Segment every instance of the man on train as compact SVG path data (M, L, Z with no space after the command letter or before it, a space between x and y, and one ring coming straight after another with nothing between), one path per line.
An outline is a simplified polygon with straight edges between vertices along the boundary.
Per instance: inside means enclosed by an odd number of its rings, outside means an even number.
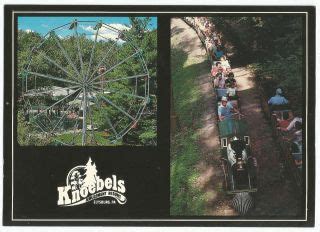
M228 101L227 97L223 96L221 100L221 104L218 108L218 116L220 121L223 121L225 119L230 119L234 113L239 113L239 111L233 107L232 103Z
M277 88L276 91L276 95L270 98L268 102L268 104L273 106L274 105L283 105L288 104L289 101L284 97L282 96L282 92L281 88Z

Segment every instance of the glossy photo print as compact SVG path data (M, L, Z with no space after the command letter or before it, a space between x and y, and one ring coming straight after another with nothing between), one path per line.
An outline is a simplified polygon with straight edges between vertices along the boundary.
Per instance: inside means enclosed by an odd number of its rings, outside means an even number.
M192 215L221 216L249 218L286 218L297 219L306 217L306 195L305 191L306 175L306 159L314 154L308 154L304 145L306 140L305 133L307 100L303 94L305 85L308 80L305 76L306 57L304 52L306 35L305 28L305 15L279 14L275 13L261 16L213 15L202 17L172 18L171 23L171 75L172 87L171 170L171 215Z
M5 9L4 48L4 133L3 226L62 226L231 227L313 227L315 223L315 48L315 8L310 6L261 7L247 6L245 10L239 6L171 6L41 5L7 5Z
M56 145L77 146L147 145L156 145L157 137L157 99L156 94L157 28L157 19L153 17L65 17L55 16L49 17L19 16L17 20L18 25L17 78L18 105L17 116L18 120L17 131L18 143L23 146L33 145L38 146Z

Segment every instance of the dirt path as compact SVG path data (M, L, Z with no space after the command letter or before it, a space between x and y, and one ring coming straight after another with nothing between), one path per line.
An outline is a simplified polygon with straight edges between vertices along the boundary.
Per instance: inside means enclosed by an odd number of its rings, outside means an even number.
M281 179L279 159L279 151L278 146L273 138L271 128L268 121L264 117L260 104L259 96L256 89L250 72L244 67L238 67L233 69L239 86L239 92L241 104L241 111L244 114L249 125L249 133L251 140L252 152L256 156L259 167L258 174L259 186L259 190L255 197L255 208L247 215L257 217L262 216L266 216L270 217L275 216L297 216L301 210L301 201L294 185L288 180ZM206 109L201 116L202 126L199 132L201 152L201 158L196 167L200 173L197 183L201 190L206 193L206 200L205 215L234 216L238 214L233 210L231 202L232 198L226 195L223 189L223 174L220 165L220 148L218 130L216 122L215 97L210 81L209 64L208 66L208 73L204 75L196 77L203 97L204 107ZM172 24L172 33L182 33L179 37L181 47L188 53L188 59L199 59L199 63L206 59L205 51L195 31L192 29L180 19L173 19Z
M268 121L264 117L260 104L259 96L254 84L251 73L243 67L233 69L239 88L239 93L241 104L241 109L249 126L249 133L251 140L251 148L253 153L257 159L259 167L258 173L259 191L255 196L256 207L249 214L253 216L297 216L300 210L299 196L296 192L294 184L289 181L283 181L281 177L279 159L280 151L278 145L275 141Z
M210 80L210 74L209 63L207 67L208 72L203 75L195 77L200 88L201 94L203 98L204 109L206 109L201 116L202 126L198 133L201 150L201 154L200 162L196 163L196 167L199 171L200 175L196 182L198 186L205 194L206 198L205 215L210 215L231 216L236 214L232 207L231 202L232 198L226 196L223 190L223 174L220 165L220 147L218 131L216 123L216 116L214 104L216 102L215 97ZM179 33L180 47L188 53L188 59L197 59L197 61L202 62L207 58L206 53L196 32L180 19L173 19L171 29L172 33Z
M174 18L173 20L172 18L171 31L172 36L171 39L174 40L180 40L178 41L171 41L171 43L179 44L178 45L178 47L188 54L188 59L196 59L199 63L205 61L206 57L205 52L206 52L201 43L197 35L197 33L182 20L180 19ZM175 35L179 34L179 36L175 36Z

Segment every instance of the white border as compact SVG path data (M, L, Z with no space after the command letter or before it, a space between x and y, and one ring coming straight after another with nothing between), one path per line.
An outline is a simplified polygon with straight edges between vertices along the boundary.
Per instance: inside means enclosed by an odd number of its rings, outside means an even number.
M308 172L306 167L306 205L305 219L301 219L297 220L293 219L278 220L260 219L170 219L172 218L164 219L16 219L13 217L13 213L14 185L13 181L14 177L14 167L13 163L14 157L14 105L14 85L15 73L14 66L15 68L14 51L15 51L14 28L15 24L14 23L15 14L24 13L28 13L39 14L44 13L53 14L62 13L61 11L13 11L12 14L12 78L12 161L12 180L11 178L12 186L11 218L12 221L34 221L38 222L57 221L61 222L70 221L84 221L88 222L115 221L113 222L122 221L126 222L135 221L155 221L159 222L166 221L184 221L188 222L209 221L258 221L307 221L308 207L307 209L308 197ZM193 14L210 14L219 13L250 14L279 14L277 13L286 14L291 14L293 13L300 14L304 13L306 16L306 100L306 116L308 115L308 72L308 12L233 12L211 11L201 11L189 12L169 11L161 12L153 11L155 12L147 11L136 11L133 13L164 14L169 13L180 14L184 14L188 13ZM63 11L63 13L84 13L84 14L89 13L98 14L119 13L123 14L132 13L131 11ZM306 166L307 168L308 162L308 148L307 135L305 140L306 148L305 146L306 158ZM307 134L308 123L307 117L306 118L306 136Z

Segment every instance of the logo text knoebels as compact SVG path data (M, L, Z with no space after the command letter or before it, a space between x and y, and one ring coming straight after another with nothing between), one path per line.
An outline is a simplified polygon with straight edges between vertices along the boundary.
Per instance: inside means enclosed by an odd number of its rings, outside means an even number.
M126 190L124 184L124 180L118 180L117 182L117 178L116 175L112 175L112 178L106 178L105 180L98 178L95 185L90 185L89 187L85 186L81 187L80 190L76 190L72 191L70 196L69 191L71 190L71 186L66 186L57 188L59 196L57 204L60 205L66 205L74 203L79 201L84 198L86 198L89 194L91 195L95 193L103 190L103 189L116 191L121 193L125 193Z

